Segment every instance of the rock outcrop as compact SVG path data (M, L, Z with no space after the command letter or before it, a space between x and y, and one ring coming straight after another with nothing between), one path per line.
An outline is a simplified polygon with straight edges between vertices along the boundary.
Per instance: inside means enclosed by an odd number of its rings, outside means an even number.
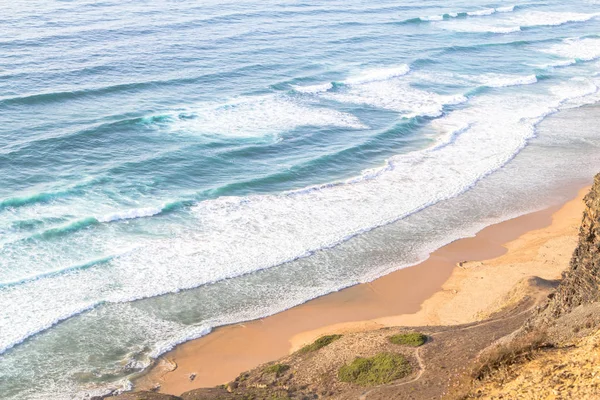
M574 252L569 268L563 275L563 279L557 290L540 317L547 322L557 318L568 313L578 306L600 301L600 173L595 178L591 191L584 199L586 205L580 230L578 245Z
M488 349L489 353L497 357L488 357L489 373L483 378L471 383L471 389L466 395L456 396L462 399L522 399L595 399L600 398L600 372L597 348L600 344L600 174L598 174L590 191L584 199L585 205L577 246L571 259L569 267L563 274L563 278L557 289L529 320L510 340ZM537 344L526 342L527 337L536 334L544 339Z

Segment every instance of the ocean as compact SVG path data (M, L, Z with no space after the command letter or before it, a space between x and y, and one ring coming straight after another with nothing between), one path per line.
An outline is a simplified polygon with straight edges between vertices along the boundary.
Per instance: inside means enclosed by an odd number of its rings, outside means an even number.
M208 334L215 327L267 316L331 292L413 265L441 246L496 222L560 202L600 170L600 72L600 1L407 1L187 0L129 1L15 0L0 3L0 392L3 399L79 399L117 389L125 391L153 360L179 343Z

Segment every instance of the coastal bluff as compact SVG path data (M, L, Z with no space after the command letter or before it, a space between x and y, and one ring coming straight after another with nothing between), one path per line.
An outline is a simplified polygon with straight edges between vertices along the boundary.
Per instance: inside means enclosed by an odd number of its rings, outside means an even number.
M589 192L584 198L584 211L578 233L569 250L572 254L570 263L565 252L564 271L560 280L550 280L526 275L497 306L496 312L486 313L484 319L466 324L449 326L389 327L323 338L281 359L245 372L229 383L213 388L200 388L175 396L154 392L131 392L108 398L118 400L157 400L316 399L320 398L373 400L378 399L510 399L514 398L533 399L561 398L600 399L600 355L597 350L600 344L600 175L598 173ZM403 373L394 375L391 381L376 384L377 376L369 375L371 383L345 380L349 368L358 368L350 372L359 378L383 354L394 354L400 362L388 362L387 366L402 368ZM404 335L423 337L417 344L393 340Z
M549 302L545 311L539 318L550 321L568 313L578 306L594 303L600 301L600 173L595 178L594 184L584 200L586 206L580 228L578 245L573 254L569 269L565 272L561 283Z
M600 344L600 174L597 174L590 192L584 198L585 206L577 243L568 269L564 271L560 284L536 310L523 327L508 337L489 347L479 358L474 380L463 385L459 399L481 398L490 399L511 399L515 398L538 399L600 399L600 355L597 350Z

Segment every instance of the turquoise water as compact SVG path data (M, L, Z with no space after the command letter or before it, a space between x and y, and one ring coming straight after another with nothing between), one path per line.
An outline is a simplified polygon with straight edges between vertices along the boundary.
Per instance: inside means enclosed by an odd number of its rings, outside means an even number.
M0 358L0 391L6 399L70 399L130 386L129 379L177 343L207 334L214 327L271 314L325 294L415 263L441 244L472 233L486 224L541 207L560 198L561 188L587 180L600 166L597 103L600 99L600 4L597 0L512 2L352 1L303 2L242 0L198 3L184 0L147 2L111 1L21 1L0 3Z

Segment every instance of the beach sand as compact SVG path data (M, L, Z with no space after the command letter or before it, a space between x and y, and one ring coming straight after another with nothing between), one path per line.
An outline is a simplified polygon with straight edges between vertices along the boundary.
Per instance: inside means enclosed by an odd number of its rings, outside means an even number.
M397 271L369 283L358 285L311 301L267 318L220 328L205 337L185 343L161 357L150 371L135 382L136 390L144 390L160 385L160 392L178 395L194 388L215 386L232 380L240 373L289 354L324 334L362 331L389 326L449 325L471 322L483 318L499 307L513 287L525 277L536 276L546 279L558 279L567 267L577 240L578 230L584 206L581 198L589 191L589 186L579 191L574 199L564 204L487 227L471 238L460 239L435 251L427 260L415 266ZM195 380L190 380L190 374L195 374Z

